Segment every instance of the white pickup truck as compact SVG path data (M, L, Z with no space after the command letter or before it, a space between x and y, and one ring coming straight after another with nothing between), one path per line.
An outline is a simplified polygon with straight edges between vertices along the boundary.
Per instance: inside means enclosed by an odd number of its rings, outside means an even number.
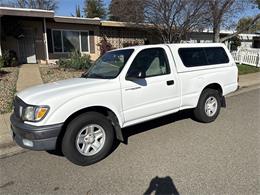
M224 44L209 43L211 44L171 44L140 46L119 49L108 52L97 60L91 68L82 77L36 86L25 90L17 94L14 101L14 111L11 117L11 125L15 141L22 147L34 150L54 150L60 146L64 155L72 162L79 165L89 165L101 160L109 154L116 140L125 141L121 129L123 128L186 109L192 109L197 120L206 123L214 121L219 114L221 106L225 106L225 100L224 96L236 90L238 86L237 80L238 76L237 67L230 53Z

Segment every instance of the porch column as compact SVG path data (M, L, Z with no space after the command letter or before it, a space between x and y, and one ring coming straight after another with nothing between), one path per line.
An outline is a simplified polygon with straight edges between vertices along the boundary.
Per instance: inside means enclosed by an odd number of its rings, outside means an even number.
M45 52L45 57L47 64L49 60L48 47L47 37L46 22L46 18L43 18L43 29L44 27L43 32L44 30L43 35L44 40Z

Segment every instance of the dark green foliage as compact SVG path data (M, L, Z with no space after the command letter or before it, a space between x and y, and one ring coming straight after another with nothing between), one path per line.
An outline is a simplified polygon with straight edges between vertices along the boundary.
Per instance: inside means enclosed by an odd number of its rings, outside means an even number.
M237 50L238 47L241 46L241 39L240 41L239 37L236 36L236 37L231 38L231 51Z
M117 21L127 22L142 23L144 22L144 18L145 2L147 0L111 0L111 2L109 8L110 20Z
M0 68L3 67L10 67L17 66L18 64L18 59L16 54L17 53L11 50L10 51L6 50L3 50L2 55L0 58Z
M84 7L85 16L88 18L93 18L97 17L102 18L104 19L106 16L106 11L102 0L85 0L85 9Z
M80 6L78 4L76 7L75 14L76 12L76 17L81 17L81 13Z
M257 21L253 23L254 18L252 17L244 17L240 19L237 25L237 29L235 30L239 31L243 31L243 33L255 33L260 30L260 20Z
M90 56L88 55L83 54L83 55L79 52L78 51L74 51L69 55L69 59L65 59L63 58L59 59L58 63L59 67L63 68L82 69L88 69L91 65L91 63Z
M3 66L4 68L4 60L2 56L0 56L0 70Z

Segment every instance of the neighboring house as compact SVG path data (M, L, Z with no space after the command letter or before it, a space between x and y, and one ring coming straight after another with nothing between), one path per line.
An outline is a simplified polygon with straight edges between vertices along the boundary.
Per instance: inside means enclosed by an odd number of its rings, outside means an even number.
M35 9L14 8L0 7L0 22L1 36L0 43L0 56L4 50L11 50L16 53L20 63L44 63L64 57L64 58L68 57L69 53L74 50L78 50L83 53L90 55L93 60L97 59L100 54L98 44L104 34L107 38L109 43L111 43L113 48L118 48L133 44L153 44L160 43L160 38L155 32L150 25L141 25L123 22L103 21L98 18L84 18L57 16L54 15L54 11L50 11ZM188 35L183 42L212 42L212 33L208 32L193 32ZM252 35L251 45L256 36ZM258 39L260 35L257 35Z
M239 37L241 41L241 45L240 47L244 49L249 48L256 48L260 49L260 33L258 34L239 34Z

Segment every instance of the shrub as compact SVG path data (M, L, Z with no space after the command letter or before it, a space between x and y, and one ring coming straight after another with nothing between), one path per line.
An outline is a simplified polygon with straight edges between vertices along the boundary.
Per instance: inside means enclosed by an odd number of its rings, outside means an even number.
M0 56L0 70L3 66L4 68L4 60L2 56Z
M18 59L15 51L11 50L10 51L6 50L3 50L2 56L0 58L0 68L1 66L4 67L11 66L11 67L19 65L18 64Z
M69 59L60 58L58 62L59 67L67 69L67 68L80 69L88 69L91 65L91 63L90 56L85 54L82 55L79 51L74 51L69 55Z
M106 36L104 35L103 34L102 40L96 45L99 46L101 54L101 56L103 55L108 51L113 49L112 46L113 45L109 43Z
M130 42L125 42L123 43L123 47L126 47L135 46L139 45L138 41L134 41Z

